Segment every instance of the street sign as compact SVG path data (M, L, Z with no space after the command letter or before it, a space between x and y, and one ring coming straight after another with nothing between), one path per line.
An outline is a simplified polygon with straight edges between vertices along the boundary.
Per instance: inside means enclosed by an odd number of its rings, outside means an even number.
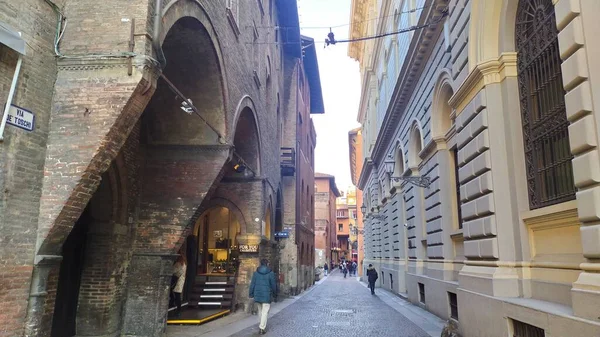
M34 122L35 118L32 112L17 106L11 104L11 106L8 112L6 123L14 126L18 127L27 131L33 131L34 127Z
M257 253L258 251L258 245L239 245L239 252L244 253Z
M289 238L289 232L285 231L280 231L282 232L275 232L275 238Z

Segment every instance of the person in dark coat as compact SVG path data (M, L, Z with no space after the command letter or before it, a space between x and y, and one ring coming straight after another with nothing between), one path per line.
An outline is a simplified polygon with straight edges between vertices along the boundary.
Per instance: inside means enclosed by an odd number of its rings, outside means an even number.
M328 270L329 268L327 263L325 263L323 268L324 270L324 276L327 276L328 272Z
M265 332L270 304L274 296L277 292L276 280L273 271L269 268L267 259L262 259L261 264L253 274L249 290L249 297L254 299L254 300L258 305L258 312L260 320L259 327L259 333L264 334Z
M373 264L369 264L367 271L368 281L369 286L372 295L375 295L375 283L378 278L378 274L376 270L372 265Z

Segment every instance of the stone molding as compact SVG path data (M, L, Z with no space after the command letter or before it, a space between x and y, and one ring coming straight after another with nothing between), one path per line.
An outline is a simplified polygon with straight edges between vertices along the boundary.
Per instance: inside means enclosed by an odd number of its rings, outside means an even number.
M485 61L477 65L469 74L465 80L450 99L448 103L456 112L455 116L459 115L470 101L475 97L478 92L488 85L503 82L508 77L517 77L517 52L507 52L502 54L495 60Z

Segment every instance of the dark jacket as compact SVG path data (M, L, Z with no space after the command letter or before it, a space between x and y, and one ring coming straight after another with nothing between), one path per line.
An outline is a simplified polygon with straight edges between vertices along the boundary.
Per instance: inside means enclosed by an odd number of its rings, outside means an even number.
M369 267L367 270L368 282L373 283L378 279L378 274L375 268L373 267Z
M277 292L276 286L275 275L268 266L262 265L257 268L257 271L253 274L249 290L249 297L254 298L255 302L260 303L271 303L273 296Z

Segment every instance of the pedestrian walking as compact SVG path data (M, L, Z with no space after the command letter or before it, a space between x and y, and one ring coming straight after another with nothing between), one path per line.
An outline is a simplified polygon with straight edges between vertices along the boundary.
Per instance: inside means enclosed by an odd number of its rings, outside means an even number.
M327 276L328 272L328 265L329 264L325 263L323 268L324 270L324 275Z
M368 281L370 290L372 295L375 295L375 283L378 278L378 274L376 270L372 265L373 264L369 264L367 271Z
M178 318L181 314L182 294L185 282L186 273L187 267L187 263L185 255L180 251L177 259L174 264L173 278L174 284L172 290L172 295L176 306L176 310L175 314Z
M355 277L357 275L356 271L357 273L357 263L354 261L353 260L352 265L354 275Z
M348 272L348 268L345 262L342 264L343 268L342 266L342 271L345 279L346 277Z
M270 305L272 299L277 292L275 277L273 272L268 265L269 263L267 259L262 259L260 262L261 264L253 274L249 290L249 297L254 299L258 306L259 322L259 332L261 335L265 333Z

